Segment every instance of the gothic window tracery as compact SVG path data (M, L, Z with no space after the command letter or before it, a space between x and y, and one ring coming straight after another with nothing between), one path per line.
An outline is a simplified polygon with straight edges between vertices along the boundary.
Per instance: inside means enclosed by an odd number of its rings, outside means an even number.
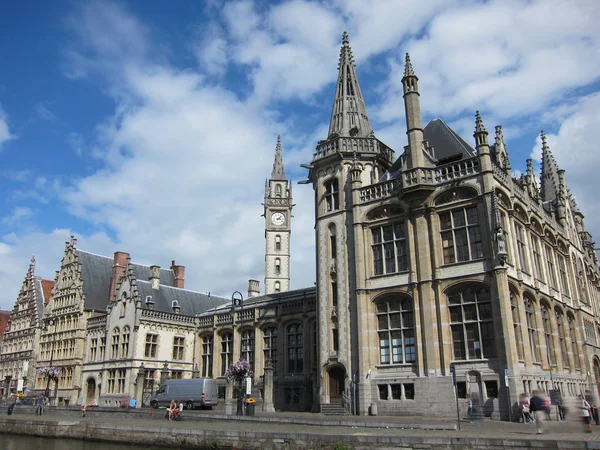
M287 346L287 373L301 373L304 369L304 345L303 326L300 324L292 324L287 326L286 330Z
M380 364L397 364L414 363L416 360L416 348L414 324L414 311L412 299L395 296L377 302L376 309L378 324L379 347L380 353Z
M213 374L213 335L207 334L202 337L202 377L212 378Z

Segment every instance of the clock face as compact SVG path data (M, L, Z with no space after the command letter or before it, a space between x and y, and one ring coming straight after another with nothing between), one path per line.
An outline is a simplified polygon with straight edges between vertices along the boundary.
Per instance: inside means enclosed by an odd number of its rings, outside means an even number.
M276 212L271 215L271 221L273 225L280 226L284 224L285 222L285 215L280 212Z

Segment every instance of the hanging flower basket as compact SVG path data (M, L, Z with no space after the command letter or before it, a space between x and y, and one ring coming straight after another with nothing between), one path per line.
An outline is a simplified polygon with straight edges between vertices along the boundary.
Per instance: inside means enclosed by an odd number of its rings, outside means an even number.
M231 365L224 375L228 381L234 380L239 381L251 375L250 367L247 361L242 360Z
M38 374L42 374L51 379L57 379L60 375L61 370L59 367L47 366L45 367L41 367L37 368L37 372Z

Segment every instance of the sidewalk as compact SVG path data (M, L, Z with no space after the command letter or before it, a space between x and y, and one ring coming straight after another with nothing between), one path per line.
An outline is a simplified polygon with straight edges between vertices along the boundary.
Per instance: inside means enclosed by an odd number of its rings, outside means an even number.
M284 412L270 413L257 412L256 416L230 416L209 411L184 411L182 423L164 420L164 410L137 409L127 410L91 408L83 419L79 408L50 408L42 418L35 416L34 408L21 407L9 418L4 410L0 412L0 432L11 430L46 430L59 429L62 436L76 437L78 431L91 438L143 443L145 437L150 443L183 446L195 439L207 443L218 441L242 448L315 448L320 443L344 443L353 449L366 448L529 448L600 449L600 426L594 426L592 434L584 433L582 423L575 418L565 422L545 421L547 433L537 436L535 424L510 423L486 419L476 425L461 421L461 431L456 430L456 421L418 417L362 416L325 416L321 414ZM298 442L305 442L306 446L299 446Z

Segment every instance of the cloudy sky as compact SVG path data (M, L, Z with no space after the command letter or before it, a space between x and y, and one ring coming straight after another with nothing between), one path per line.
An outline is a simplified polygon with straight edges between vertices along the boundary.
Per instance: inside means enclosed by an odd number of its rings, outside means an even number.
M173 259L187 267L186 287L229 297L234 290L246 291L248 278L264 279L264 220L261 216L265 180L270 175L277 135L281 135L287 174L296 182L306 175L298 164L310 161L317 141L326 137L333 98L342 31L348 31L363 94L376 135L399 154L406 142L401 86L404 53L409 51L420 85L424 121L441 117L466 139L473 142L474 110L479 109L489 131L502 124L513 169L524 171L526 158L539 159L539 133L543 128L560 167L567 170L567 182L586 217L586 227L598 238L600 234L600 208L594 198L600 184L595 172L600 161L597 132L600 126L600 1L502 0L476 1L424 0L242 1L171 2L157 1L24 1L4 3L0 17L0 271L0 310L12 308L32 254L37 258L36 274L53 279L70 233L78 237L80 248L107 256L118 250L130 252L135 262L168 266ZM292 240L292 289L314 284L313 188L294 184L294 214Z

